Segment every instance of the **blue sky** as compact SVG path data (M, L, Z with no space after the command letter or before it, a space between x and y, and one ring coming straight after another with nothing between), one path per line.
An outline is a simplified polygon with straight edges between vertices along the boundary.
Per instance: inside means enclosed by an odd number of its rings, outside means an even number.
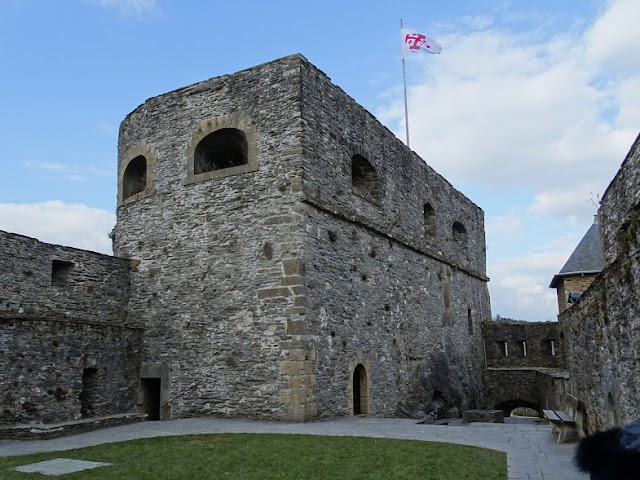
M0 162L0 228L53 242L109 253L108 233L115 221L117 132L120 121L147 98L212 77L233 72L294 53L301 53L404 140L399 23L436 38L443 47L442 55L416 54L407 59L412 149L485 211L493 314L531 320L554 320L557 313L554 291L546 288L590 225L599 198L640 130L640 55L640 31L633 22L640 17L640 3L635 0L545 0L413 2L358 1L290 2L230 2L159 0L0 0L0 105Z

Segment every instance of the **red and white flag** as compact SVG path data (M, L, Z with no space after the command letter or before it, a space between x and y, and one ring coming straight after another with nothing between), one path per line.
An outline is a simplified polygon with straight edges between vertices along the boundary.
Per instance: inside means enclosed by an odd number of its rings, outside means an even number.
M401 29L402 42L403 46L403 52L419 52L421 51L433 54L440 54L442 47L432 38L412 30L406 29Z

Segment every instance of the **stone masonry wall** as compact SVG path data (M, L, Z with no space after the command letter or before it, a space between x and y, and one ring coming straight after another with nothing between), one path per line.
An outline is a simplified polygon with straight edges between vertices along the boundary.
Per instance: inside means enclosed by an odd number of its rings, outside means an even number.
M518 367L523 368L532 367L563 368L562 360L563 344L561 338L559 324L555 322L528 322L488 320L482 323L486 355L487 367ZM505 355L505 341L507 346L507 355ZM553 341L553 352L551 343Z
M126 306L129 294L129 261L83 250L44 243L29 237L0 231L0 312L10 315L34 315L38 317L68 318L120 325L126 322Z
M308 205L305 289L307 294L306 329L315 360L312 365L319 416L353 413L353 371L356 364L362 363L367 369L369 412L375 415L396 415L422 417L477 406L481 401L481 320L491 316L486 280L483 212L406 147L388 130L312 65L306 64L302 74L302 109L304 159L304 200ZM352 187L351 158L356 154L365 157L375 168L381 185L379 198L373 201L355 193ZM428 233L424 220L424 203L430 203L435 211L435 225ZM467 233L465 241L454 240L452 227L455 221L463 224Z
M352 379L354 366L358 363L365 365L371 389L369 411L372 415L414 417L455 415L463 409L480 406L482 385L481 314L488 315L488 298L482 282L475 281L463 272L455 270L360 225L344 221L324 212L315 211L309 226L310 241L308 245L305 283L309 300L305 333L310 337L315 359L313 369L319 416L352 415Z
M0 401L0 424L57 423L87 417L125 413L133 411L135 404L141 346L141 333L139 329L66 320L39 320L23 316L8 318L0 316Z
M168 406L162 418L207 414L279 420L303 420L314 415L312 398L300 386L299 374L304 376L305 348L293 340L304 316L301 270L305 244L304 233L305 216L300 205L302 179L301 124L299 106L301 57L293 56L228 76L219 77L147 100L122 122L119 143L119 169L122 173L132 152L147 151L154 157L154 179L143 198L119 206L115 242L115 254L141 261L132 276L131 315L140 319L145 328L144 361L168 372ZM249 138L249 150L255 152L255 169L229 174L223 170L202 177L192 176L189 165L193 139L211 125L226 121L243 122L244 128L254 132Z
M59 422L89 416L129 412L135 401L141 334L140 330L127 326L126 305L129 294L129 261L86 251L44 243L32 238L0 231L0 393L0 424Z
M640 323L638 319L638 303L634 288L639 280L637 263L632 267L613 262L592 285L575 305L561 314L560 320L565 337L573 339L566 356L570 374L569 390L572 394L584 402L588 420L587 429L592 432L627 423L640 417L640 410L637 400L640 394L640 381L637 374L637 366L640 359ZM634 272L632 282L628 282L630 270Z
M569 389L572 394L584 402L587 416L587 429L591 432L627 423L640 417L640 377L637 373L640 356L640 299L637 294L640 282L640 196L640 136L635 142L617 174L603 196L599 213L606 267L576 304L559 316L562 332L568 341L567 363L570 373Z
M538 410L545 409L565 409L565 397L568 374L545 368L489 368L484 371L485 408L499 408L504 410L507 416L513 408L522 407L522 406Z
M479 279L486 280L486 252L483 211L449 183L343 91L337 87L318 69L308 64L303 76L302 113L305 134L304 193L307 201L324 209L377 230L436 260L466 272ZM381 184L381 200L376 204L354 193L352 186L351 157L356 154L365 156L376 170ZM424 219L424 207L428 202L434 209L433 225L428 234ZM466 238L461 239L452 234L455 221L461 223L466 229Z
M598 213L605 266L611 263L619 256L629 254L625 250L625 233L630 224L630 215L640 207L640 166L640 134L635 141L616 175L603 194L600 208Z
M570 373L569 389L572 394L584 402L587 415L587 429L592 432L627 423L640 417L640 408L637 401L640 395L640 379L637 374L637 367L640 360L640 308L637 291L640 280L640 265L637 256L620 255L618 259L607 267L584 294L579 301L560 315L561 328L565 338L571 339L567 353L567 363ZM636 232L629 246L632 251L637 251L639 239Z

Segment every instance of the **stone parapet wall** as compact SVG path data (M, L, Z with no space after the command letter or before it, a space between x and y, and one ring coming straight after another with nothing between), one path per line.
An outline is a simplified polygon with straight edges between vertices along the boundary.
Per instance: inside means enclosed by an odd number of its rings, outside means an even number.
M127 260L64 246L48 244L26 236L0 231L0 314L20 316L24 315L61 320L65 318L117 325L127 322L126 307L129 296L129 264Z
M482 324L486 355L487 367L563 368L563 342L558 322L535 322L486 320Z

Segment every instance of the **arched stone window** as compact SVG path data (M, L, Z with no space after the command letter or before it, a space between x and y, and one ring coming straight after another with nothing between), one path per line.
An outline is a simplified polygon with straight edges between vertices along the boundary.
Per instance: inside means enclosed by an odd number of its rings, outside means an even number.
M146 189L147 181L147 159L143 155L139 155L130 161L124 171L122 188L123 190L123 201Z
M359 154L352 155L351 165L352 177L352 188L353 192L371 202L376 203L380 203L382 191L379 177L375 169L365 157Z
M255 127L250 118L237 112L200 121L198 128L193 134L187 145L186 155L187 159L186 171L187 175L182 184L186 185L223 177L257 171L259 167L257 155L257 141L258 135Z
M435 211L430 203L425 203L423 212L424 218L425 235L428 237L435 237L437 232Z
M463 224L459 222L454 222L452 229L454 241L459 244L466 244L467 240L467 232Z
M248 148L246 136L242 131L235 128L222 128L211 133L206 136L197 144L194 154L194 175L245 165L248 163Z
M126 205L147 197L155 193L154 185L155 181L155 168L157 161L155 153L153 149L144 139L141 142L133 146L121 156L119 158L118 195L118 205Z

